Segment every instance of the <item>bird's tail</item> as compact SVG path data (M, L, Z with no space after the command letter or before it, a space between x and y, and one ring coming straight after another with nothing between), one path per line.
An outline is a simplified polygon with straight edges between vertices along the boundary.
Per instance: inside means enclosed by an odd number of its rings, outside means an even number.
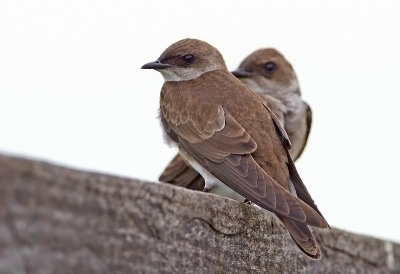
M278 216L281 221L287 229L295 243L303 253L312 259L316 260L320 260L322 256L319 246L314 238L314 237L307 224L303 223L284 217Z

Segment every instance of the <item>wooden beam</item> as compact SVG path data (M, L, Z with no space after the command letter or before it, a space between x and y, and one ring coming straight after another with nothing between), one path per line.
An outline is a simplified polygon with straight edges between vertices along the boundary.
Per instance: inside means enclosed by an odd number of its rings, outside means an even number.
M315 235L322 249L323 257L321 261L312 261L301 254L282 225L278 223L272 215L261 209L211 194L196 192L164 184L148 183L132 179L70 169L42 162L0 155L0 273L181 273L400 273L400 245L392 242L346 232L338 229L316 230Z

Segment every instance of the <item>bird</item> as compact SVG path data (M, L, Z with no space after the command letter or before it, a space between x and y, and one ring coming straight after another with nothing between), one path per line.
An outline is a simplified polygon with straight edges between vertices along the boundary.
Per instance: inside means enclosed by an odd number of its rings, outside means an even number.
M292 65L285 58L282 53L274 48L263 48L254 51L246 57L232 73L236 77L251 89L256 92L265 100L272 112L276 115L283 125L288 135L292 145L289 151L291 156L294 161L298 159L304 150L310 131L312 120L312 112L310 107L306 102L302 100L298 79ZM204 181L199 173L194 170L178 153L170 162L159 177L159 181L200 191L204 189ZM232 194L222 193L227 196L234 198Z
M224 184L256 205L275 214L285 227L300 250L311 259L319 260L322 256L321 251L309 227L325 228L329 225L322 215L301 179L289 154L290 142L288 136L279 120L271 111L263 99L230 73L220 52L215 47L201 40L187 38L176 42L166 48L157 60L143 65L141 69L154 69L162 74L164 81L160 94L160 118L166 141L178 147L180 154L205 180L205 187L210 189L219 184Z
M253 52L244 59L236 70L231 73L238 78L251 89L261 95L267 102L270 108L282 123L288 135L292 145L289 151L293 160L296 161L300 156L304 150L310 132L312 120L312 112L310 106L301 97L301 93L297 77L292 65L286 60L282 53L273 48L262 48Z

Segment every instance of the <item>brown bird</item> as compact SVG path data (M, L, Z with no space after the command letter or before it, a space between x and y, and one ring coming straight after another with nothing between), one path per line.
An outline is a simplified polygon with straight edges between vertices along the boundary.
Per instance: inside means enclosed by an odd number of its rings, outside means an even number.
M155 69L163 75L165 81L160 94L160 116L168 141L178 146L180 153L205 180L206 188L211 188L215 185L224 184L250 201L276 214L287 229L297 245L305 254L314 259L321 259L321 252L308 226L326 228L328 224L318 209L299 176L288 151L290 142L286 133L278 119L270 110L262 98L248 88L228 71L222 56L218 50L205 42L194 39L184 39L173 44L162 53L158 60L141 66L145 69Z
M308 104L302 100L299 85L296 74L292 66L284 57L280 52L272 48L263 48L255 51L243 60L237 69L232 73L251 89L261 95L267 102L271 110L278 118L282 122L292 144L289 152L294 161L298 159L302 153L307 142L310 130L312 119L312 113Z
M295 162L299 158L302 153L307 142L310 130L312 118L312 113L308 104L302 100L299 85L296 74L291 64L286 60L282 54L275 49L271 48L263 48L255 51L244 59L236 70L231 72L251 89L259 94L265 100L272 112L276 115L283 125L288 135L292 145L289 151L292 158ZM198 172L191 167L178 153L164 170L159 179L160 181L197 190L204 190L204 181ZM232 194L228 195L224 192L223 195L232 197Z

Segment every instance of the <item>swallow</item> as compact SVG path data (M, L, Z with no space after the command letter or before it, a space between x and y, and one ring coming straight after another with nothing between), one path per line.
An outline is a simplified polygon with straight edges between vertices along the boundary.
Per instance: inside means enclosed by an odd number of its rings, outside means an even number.
M143 65L141 69L154 69L162 74L164 81L160 95L160 118L168 142L177 146L181 155L204 179L206 188L210 189L218 185L225 185L240 195L259 206L275 214L287 229L292 238L302 252L313 259L320 260L321 251L308 226L326 229L328 225L302 181L289 154L290 142L287 134L278 118L273 114L264 100L229 72L221 54L216 48L203 41L195 39L183 39L169 46L156 61Z
M292 66L279 51L273 48L263 48L253 52L244 59L236 70L231 73L263 98L268 105L272 112L276 115L283 125L288 135L292 145L289 151L291 156L294 161L298 159L304 150L310 131L312 120L312 112L310 107L306 102L302 100L299 84L296 74ZM204 189L204 181L199 173L197 173L178 153L171 161L159 177L160 181L200 191ZM221 191L221 195L234 198L232 193L228 193Z
M273 48L264 48L255 51L244 59L236 70L231 73L238 78L251 89L261 95L266 101L270 108L282 123L288 135L292 145L289 151L293 160L296 161L303 152L308 139L312 121L312 112L310 107L301 97L301 93L297 77L293 67L280 52Z

